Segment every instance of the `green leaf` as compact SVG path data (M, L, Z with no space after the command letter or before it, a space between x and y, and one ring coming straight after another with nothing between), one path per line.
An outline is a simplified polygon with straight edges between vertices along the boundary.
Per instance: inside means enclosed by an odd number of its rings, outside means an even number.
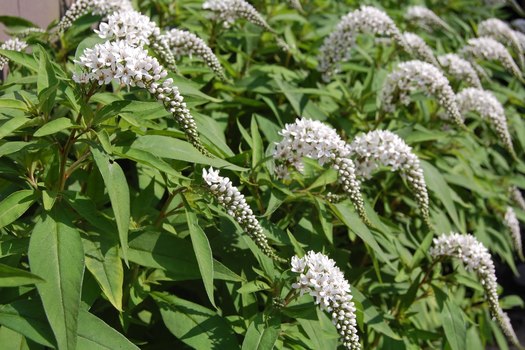
M463 319L463 312L451 299L447 299L444 304L441 314L441 318L446 338L452 350L462 350L466 348L466 327L465 323Z
M116 349L121 350L138 350L139 348L131 342L123 335L111 327L102 320L82 308L79 314L78 331L78 341L77 350L112 350Z
M55 340L50 326L47 320L41 301L37 299L33 299L29 300L25 299L23 300L19 300L9 304L4 305L0 305L0 324L14 330L28 338L38 343L51 348L55 347Z
M242 346L242 350L269 350L273 349L278 337L280 329L280 324L278 318L270 318L267 325L263 319L263 314L259 313L248 328Z
M9 120L0 126L0 139L4 138L4 137L9 135L14 131L15 131L21 127L27 122L31 119L25 117L19 116L21 117L15 117Z
M31 271L44 279L46 283L38 283L37 287L48 319L56 338L59 349L75 349L77 341L77 326L84 269L84 253L79 232L62 217L58 215L59 211L55 208L53 216L44 214L37 222L31 236L28 255Z
M239 346L234 336L232 329L225 319L213 311L195 303L170 295L164 293L154 292L151 295L159 307L161 315L165 325L171 333L186 344L196 349L239 349Z
M254 114L251 120L251 127L252 149L252 169L259 165L259 162L263 159L264 155L263 144L259 131L259 128Z
M34 284L43 282L42 278L27 271L9 266L10 265L0 264L0 287L13 287L30 284Z
M203 164L226 169L238 171L243 171L247 169L232 164L222 159L208 157L203 155L188 142L167 136L157 135L146 135L137 138L135 142L132 144L131 148L139 149L153 154L159 157L163 158L179 160L195 164L193 163Z
M200 273L201 274L205 289L211 304L216 308L214 297L214 288L213 284L214 274L212 251L207 237L199 225L197 217L193 212L186 210L186 216L194 253L196 257Z
M54 134L65 129L67 129L73 126L75 126L74 125L69 118L61 117L56 119L55 119L45 124L34 133L33 136L38 137Z
M35 195L34 191L30 190L21 190L11 194L0 203L0 229L12 223L24 214L35 201Z
M102 235L90 234L87 238L82 240L85 252L86 266L96 279L104 294L117 310L122 311L123 283L124 277L124 273L117 242L107 238Z
M37 78L37 91L41 109L44 115L49 115L55 104L55 100L58 87L58 80L48 55L43 48L39 47L40 51L38 75Z
M4 56L14 63L19 64L35 72L39 72L39 65L35 58L31 55L20 52L13 51L7 50L0 50L0 55Z
M101 174L108 192L117 225L122 252L123 257L126 263L128 263L127 250L128 252L128 235L130 219L130 197L128 185L124 173L118 163L111 161L109 157L95 148L91 148L94 159Z
M24 111L28 110L27 104L22 101L15 99L0 98L0 108L7 108L16 109Z

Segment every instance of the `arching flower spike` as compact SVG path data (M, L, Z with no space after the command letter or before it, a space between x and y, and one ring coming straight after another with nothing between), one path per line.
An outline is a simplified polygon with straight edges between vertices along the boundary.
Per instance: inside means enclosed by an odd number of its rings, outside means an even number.
M429 202L428 194L423 172L418 157L413 153L411 148L398 136L390 131L380 130L375 130L362 135L355 138L349 147L352 157L355 161L357 175L366 179L370 178L374 170L381 166L388 166L394 171L399 171L407 180L414 192L414 194L422 212L423 218L430 227Z
M329 312L336 327L340 335L342 343L346 349L357 350L361 349L359 338L357 333L356 310L348 281L346 280L342 271L335 265L335 261L323 254L310 251L302 258L294 256L291 261L291 271L299 274L296 283L292 284L292 288L299 290L301 295L308 294L314 297L315 303L319 305L321 309Z

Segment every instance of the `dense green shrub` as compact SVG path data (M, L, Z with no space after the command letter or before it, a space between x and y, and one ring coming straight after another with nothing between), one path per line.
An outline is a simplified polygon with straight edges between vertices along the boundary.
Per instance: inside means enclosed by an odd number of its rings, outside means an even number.
M254 1L254 7L240 0L203 1L141 0L77 0L64 16L42 31L20 17L0 17L13 38L0 47L0 63L9 67L0 86L0 338L1 349L162 349L166 348L227 349L333 349L339 347L371 349L480 349L490 344L519 346L504 308L523 307L523 300L496 285L493 260L517 273L515 258L523 259L518 219L525 220L525 203L518 188L525 188L525 120L525 91L522 78L524 36L495 18L505 19L511 8L458 0L427 2L436 14L388 0L364 8L353 1Z

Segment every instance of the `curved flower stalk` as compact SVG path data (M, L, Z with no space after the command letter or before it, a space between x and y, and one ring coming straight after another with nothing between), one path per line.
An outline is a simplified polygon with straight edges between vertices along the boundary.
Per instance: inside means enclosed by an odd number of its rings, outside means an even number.
M514 186L511 186L509 189L511 197L512 200L518 205L521 210L525 211L525 200L522 195L521 192L518 187Z
M190 32L177 29L171 29L162 36L173 54L178 57L185 55L192 57L194 55L201 58L222 81L226 80L223 69L218 59L213 52L201 38Z
M509 206L506 211L504 218L504 223L511 233L512 240L514 247L518 254L519 258L524 262L525 258L523 255L523 251L521 235L520 225L513 208Z
M406 44L400 31L397 27L392 19L384 12L374 7L362 5L360 9L353 11L344 16L339 23L336 28L324 41L319 52L319 66L318 70L323 73L323 79L328 82L330 77L338 71L341 61L347 61L350 57L350 49L354 45L357 35L361 33L368 33L379 36L391 38L404 49L408 52L410 51Z
M130 0L76 0L65 13L58 24L59 32L63 32L69 28L77 19L89 13L96 15L106 16L114 12L121 11L128 11L133 10L132 5Z
M352 158L356 160L356 174L366 179L371 178L372 172L380 166L386 166L390 167L392 171L399 171L407 180L414 192L417 201L420 207L425 222L430 226L429 203L428 194L423 172L418 158L412 151L411 147L406 144L403 139L390 131L382 130L375 130L362 135L355 138L349 146Z
M423 90L427 96L435 96L440 104L445 110L450 118L459 126L463 126L463 119L458 109L456 102L455 95L448 80L439 69L431 64L416 60L400 63L394 71L387 76L386 80L381 93L383 104L383 109L388 112L394 112L396 103L398 99L402 104L407 105L410 103L410 92L418 90Z
M254 24L275 35L277 43L284 51L291 51L288 46L281 38L277 37L277 34L273 28L269 26L269 25L259 12L249 3L244 0L208 0L203 3L203 9L213 11L215 19L223 23L224 27L228 28L238 19L242 18Z
M98 44L93 48L87 48L75 63L83 69L83 73L73 75L73 80L78 83L84 84L96 81L99 85L108 84L112 81L128 86L135 86L148 89L165 107L174 117L185 133L188 140L203 154L209 155L208 151L203 147L198 134L196 124L177 87L173 85L173 79L160 80L167 76L167 72L156 59L148 55L147 51L140 47L132 47L124 41L112 42L108 41L102 44Z
M498 61L506 69L515 76L521 79L522 76L519 68L512 58L509 52L502 44L491 38L487 37L471 38L467 41L467 45L461 49L461 54L470 59L480 59L492 61Z
M156 23L150 20L148 16L143 15L139 12L132 10L126 11L116 12L108 16L107 20L99 25L99 29L94 31L103 39L121 41L125 41L131 46L141 46L148 45L152 47L169 69L176 70L175 59L166 41Z
M455 54L452 53L443 55L437 57L438 62L443 69L459 81L463 81L470 86L480 89L482 89L481 81L475 69L472 64L468 61Z
M508 24L498 19L494 18L490 18L479 23L478 26L478 36L485 37L490 37L501 43L512 47L516 54L519 58L521 67L524 67L525 62L523 58L524 54L523 50L521 46L520 41L515 32Z
M428 31L432 31L434 29L441 28L447 30L452 30L446 22L445 22L431 10L425 7L421 6L410 6L407 10L404 16L405 20L414 24Z
M518 340L506 313L501 308L499 304L497 290L497 283L494 265L490 254L486 247L473 236L469 234L464 235L456 233L452 233L449 235L442 235L433 240L434 245L429 252L434 259L447 258L447 257L460 259L463 263L468 271L474 271L477 275L486 293L491 313L512 344L521 349L522 348Z
M14 39L9 39L4 42L4 43L0 45L0 49L3 50L7 50L21 52L25 50L27 48L28 44L24 41L17 38L12 38ZM2 56L0 53L0 69L1 71L4 67L9 61L8 57Z
M492 93L484 90L473 88L466 88L459 93L456 97L459 109L464 114L470 111L475 111L483 118L488 118L493 125L497 134L502 140L507 150L515 157L515 153L511 137L509 132L506 118L504 108L494 96Z
M357 350L361 349L359 338L357 333L356 310L348 281L346 280L342 271L335 265L335 261L323 254L310 251L302 258L296 256L292 257L291 264L291 271L300 274L297 279L297 282L292 284L292 288L299 290L300 295L308 294L315 298L315 303L322 309L329 312L336 327L340 335L342 343L346 349Z
M417 59L434 65L439 67L439 64L436 59L434 55L432 50L421 37L416 34L408 32L403 33L403 37L409 49L413 56Z
M291 166L301 173L304 168L302 159L306 157L317 160L322 165L327 164L335 169L338 173L339 181L342 185L345 192L349 197L362 220L368 225L371 225L366 215L359 182L356 177L354 163L349 157L350 153L347 145L339 136L334 129L318 121L303 118L297 120L292 124L286 124L285 128L278 133L284 138L276 145L273 155L277 163L275 172L278 177L284 178L288 176L288 170Z
M203 168L202 176L212 195L216 198L220 205L224 207L227 211L228 215L232 216L234 219L248 235L258 246L264 254L277 261L282 262L286 262L286 260L277 256L274 250L269 244L267 238L263 233L263 229L250 207L246 202L244 195L232 184L230 178L219 176L219 170L214 170L212 166L207 170Z

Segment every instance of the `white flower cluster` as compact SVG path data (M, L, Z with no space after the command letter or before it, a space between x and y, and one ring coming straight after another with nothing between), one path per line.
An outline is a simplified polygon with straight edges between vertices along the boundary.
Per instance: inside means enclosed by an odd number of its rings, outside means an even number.
M193 33L187 31L176 29L172 29L163 35L163 38L174 55L178 57L185 55L191 56L194 55L201 58L221 80L225 80L225 77L223 69L218 59L213 52L207 45L205 41Z
M319 65L318 70L323 73L323 79L328 81L332 75L336 73L339 69L340 62L350 59L350 49L354 45L357 35L361 33L367 33L383 37L391 38L404 49L410 52L399 30L392 19L384 12L374 7L368 6L361 6L361 8L351 12L344 16L339 23L336 28L324 41L320 49L319 56Z
M114 12L121 11L129 11L133 9L130 0L76 0L70 7L60 21L58 25L59 31L62 32L69 28L75 20L91 12L94 15L99 15L106 16Z
M389 131L383 130L375 130L362 135L355 138L349 146L352 158L355 159L356 169L357 175L369 179L375 169L381 166L386 166L390 167L392 171L399 171L405 177L415 193L416 199L421 209L425 221L430 224L429 213L429 201L428 194L423 172L418 158L412 151L411 147L406 144L399 136Z
M503 67L519 78L521 78L521 72L519 68L512 58L507 49L500 43L489 37L470 38L467 42L467 45L461 49L461 54L465 56L469 59L480 59L492 61L497 61L501 63Z
M517 38L520 45L522 51L525 51L525 34L521 32L516 30L514 33Z
M439 65L434 55L432 50L421 37L416 34L408 32L403 33L403 37L410 51L414 58L434 65L439 67Z
M440 65L444 70L455 78L459 81L463 81L470 86L481 89L482 87L480 79L475 69L470 62L453 53L442 55L437 57Z
M337 170L340 182L363 221L369 224L365 211L359 182L356 178L354 162L349 157L350 153L347 145L339 136L334 129L318 121L303 118L297 120L292 124L286 124L284 129L278 133L284 138L276 145L273 155L277 163L276 170L277 176L284 178L288 176L288 170L291 166L300 172L304 169L302 159L306 157L317 160L321 165L328 164Z
M524 55L520 40L513 29L506 23L498 19L494 18L490 18L479 23L478 26L478 36L486 37L490 37L503 44L511 46L519 58L521 66L524 67L523 55Z
M352 299L349 282L345 279L343 272L335 265L335 261L323 254L310 251L302 258L294 256L291 261L291 271L300 274L297 279L297 282L292 284L292 288L298 289L301 295L308 294L314 297L316 304L320 305L320 308L331 313L332 319L341 337L344 347L348 349L357 350L361 348L357 332L356 309Z
M449 235L441 235L433 240L434 245L430 249L429 253L434 259L450 257L460 259L463 263L468 271L474 271L477 275L482 285L485 290L491 312L503 331L507 336L511 342L519 348L521 347L507 316L503 311L499 305L497 290L497 282L494 265L490 254L486 247L473 236L469 234L464 235L456 233L452 233Z
M434 28L438 28L449 29L449 25L445 22L432 11L426 7L420 6L410 6L405 13L404 18L408 21L413 23L419 27L429 31L433 30Z
M108 84L112 81L129 86L136 86L149 89L174 117L185 133L188 139L202 154L209 155L202 145L199 138L195 122L172 79L167 79L160 84L161 79L167 77L167 71L159 63L156 58L149 56L146 50L141 47L130 46L126 41L111 42L107 41L92 48L87 48L75 63L83 69L83 73L73 75L73 80L78 83L98 82L99 85Z
M514 186L511 186L509 189L511 197L511 198L518 206L521 210L525 211L525 200L522 195L521 192L518 187Z
M149 17L141 14L141 13L133 10L116 12L108 16L107 20L99 25L99 29L95 31L100 38L119 41L124 40L131 46L139 46L150 45L169 69L176 70L175 59L169 48L168 44L155 22L151 21Z
M277 261L285 262L285 260L277 256L273 248L271 248L260 224L249 205L248 205L244 196L232 183L230 179L219 175L219 170L215 170L211 167L207 170L203 169L202 176L211 193L217 200L227 211L228 215L232 216L234 220L238 222L241 227L250 237L254 241L264 254Z
M46 33L46 30L41 28L35 27L29 27L12 34L19 38L23 38L28 36L32 34L39 33Z
M7 50L21 52L25 50L27 48L28 44L24 41L17 38L12 38L14 39L9 39L4 42L4 43L0 45L0 49L3 50ZM0 53L0 69L1 71L4 67L9 61L8 57L2 56Z
M224 27L230 27L236 20L242 18L270 32L274 33L274 31L267 23L259 12L249 3L243 0L208 0L203 3L203 9L209 10L213 12L216 19L223 22Z
M394 71L388 75L384 84L381 94L381 99L383 102L383 109L388 112L393 112L395 109L395 103L397 98L404 106L410 104L410 93L414 91L421 90L428 96L433 96L437 98L438 102L445 110L450 118L458 125L463 125L463 119L457 107L455 95L448 80L438 68L431 64L416 60L400 63Z
M462 114L464 114L470 111L475 111L483 118L488 118L493 125L497 134L502 140L505 147L512 155L515 155L512 140L508 128L504 108L495 97L493 94L488 91L474 88L466 88L456 95L458 106Z
M507 227L511 233L511 235L514 247L522 261L525 260L523 253L520 225L515 212L513 208L509 206L506 210L504 218L504 222Z

